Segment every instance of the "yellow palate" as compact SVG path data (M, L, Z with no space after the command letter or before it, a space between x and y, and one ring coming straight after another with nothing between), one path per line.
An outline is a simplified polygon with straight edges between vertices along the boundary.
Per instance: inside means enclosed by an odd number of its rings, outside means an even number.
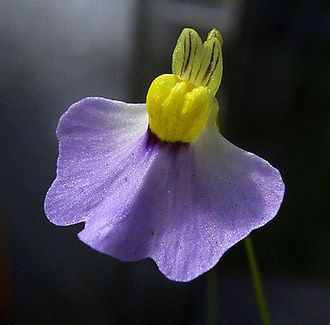
M146 104L149 117L149 126L152 132L157 135L160 140L171 142L193 142L205 125L209 115L209 104L210 96L208 90L202 86L195 85L176 76L171 74L165 74L156 78L152 83L148 91Z

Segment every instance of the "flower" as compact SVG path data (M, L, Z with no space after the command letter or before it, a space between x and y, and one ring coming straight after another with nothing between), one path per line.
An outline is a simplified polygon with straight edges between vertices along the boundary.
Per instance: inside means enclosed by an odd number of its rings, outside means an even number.
M218 106L215 96L220 84L222 73L221 34L214 28L204 43L193 29L184 29L179 38L173 54L173 73L157 77L150 86L146 104L130 104L102 98L86 98L71 106L61 118L57 130L59 145L59 156L57 164L57 176L46 195L45 210L47 216L52 223L63 226L84 222L86 227L78 234L79 239L94 249L123 261L134 261L150 257L156 262L160 271L168 278L177 281L190 281L213 267L228 249L248 235L251 231L264 225L276 215L283 199L284 185L279 171L262 158L234 146L221 135L216 122Z

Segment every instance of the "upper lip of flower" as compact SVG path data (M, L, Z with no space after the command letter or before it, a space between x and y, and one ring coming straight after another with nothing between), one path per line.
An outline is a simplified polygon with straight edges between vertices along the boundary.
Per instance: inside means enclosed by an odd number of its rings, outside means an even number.
M196 31L187 28L182 31L173 53L172 68L173 74L164 74L158 77L152 82L147 95L146 103L149 116L149 126L152 132L156 134L159 139L163 141L174 142L191 142L195 141L206 124L209 116L212 110L218 110L218 105L215 96L220 84L222 75L222 57L221 50L222 40L220 32L214 29L209 34L204 44Z

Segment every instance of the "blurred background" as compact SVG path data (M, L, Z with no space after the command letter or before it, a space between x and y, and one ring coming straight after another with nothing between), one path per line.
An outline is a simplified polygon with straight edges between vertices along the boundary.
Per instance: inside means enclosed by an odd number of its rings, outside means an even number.
M204 324L207 318L206 274L189 283L175 283L166 279L151 260L134 263L123 263L94 251L80 242L76 235L84 226L57 227L49 223L43 212L44 196L55 176L57 153L56 127L59 118L71 104L86 96L99 96L132 102L143 102L150 83L157 75L170 72L172 51L182 27L194 27L204 39L209 30L216 27L223 32L224 78L218 98L221 106L222 133L232 142L267 159L281 171L287 188L285 199L279 214L271 223L252 234L263 278L271 316L274 324L330 324L330 215L329 211L330 105L330 2L316 0L278 1L239 0L217 1L68 0L64 1L40 0L0 0L0 6L0 231L0 323L16 324ZM217 324L260 324L259 317L243 244L239 243L225 254L213 272L217 285L215 297Z

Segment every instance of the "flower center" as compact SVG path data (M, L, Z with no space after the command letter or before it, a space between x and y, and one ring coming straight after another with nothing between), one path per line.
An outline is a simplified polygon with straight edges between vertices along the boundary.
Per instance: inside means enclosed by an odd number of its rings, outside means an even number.
M172 66L173 74L164 74L158 77L152 82L147 95L146 104L149 117L149 126L151 131L161 140L171 142L193 142L198 136L204 127L208 119L213 106L211 104L218 89L222 78L222 56L221 52L222 38L220 32L214 29L208 34L207 40L203 43L196 31L187 28L182 31L173 53Z
M149 116L149 126L152 132L158 136L160 140L172 142L192 142L198 135L203 128L209 116L209 95L208 91L205 87L192 84L188 81L182 80L178 76L170 74L165 74L158 77L152 82L147 95L147 108Z

